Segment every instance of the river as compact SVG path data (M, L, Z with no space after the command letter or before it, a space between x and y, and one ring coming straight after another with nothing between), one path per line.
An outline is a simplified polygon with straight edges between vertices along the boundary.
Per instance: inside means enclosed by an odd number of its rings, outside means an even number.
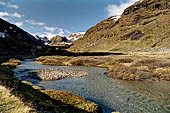
M123 113L170 113L170 82L166 81L149 82L135 81L129 81L119 80L108 77L105 73L108 70L104 68L90 67L86 67L62 66L47 66L35 63L33 59L25 59L19 66L13 70L16 77L22 80L30 81L31 82L35 85L37 85L47 89L66 90L81 96L89 100L98 104L103 108L103 112L106 113L110 113L114 111L117 111ZM50 81L42 81L29 78L29 72L33 70L37 70L38 69L65 69L65 70L69 69L74 70L72 69L80 70L90 73L88 74L90 75L79 78L71 78L62 80Z

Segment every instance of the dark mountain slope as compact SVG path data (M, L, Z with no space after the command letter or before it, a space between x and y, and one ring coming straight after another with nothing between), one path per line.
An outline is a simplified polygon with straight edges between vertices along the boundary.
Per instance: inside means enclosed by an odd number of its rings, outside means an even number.
M0 18L0 54L9 54L16 53L14 54L18 53L19 54L24 53L22 54L30 53L32 51L36 51L35 49L39 46L43 47L44 45L34 37L28 33L21 29L15 25L11 24L4 20Z
M72 51L113 51L117 50L124 51L142 51L159 50L163 50L167 51L170 47L169 43L170 39L170 0L140 0L133 5L127 8L123 13L120 18L116 21L111 17L101 22L95 26L91 28L85 33L84 37L75 42L75 46L74 44L70 49Z

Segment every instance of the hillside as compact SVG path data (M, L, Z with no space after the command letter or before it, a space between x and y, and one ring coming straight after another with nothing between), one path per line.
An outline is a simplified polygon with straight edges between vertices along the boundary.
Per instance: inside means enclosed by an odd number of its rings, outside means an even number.
M72 51L125 51L165 51L169 50L170 46L169 44L170 38L170 0L140 0L133 5L124 10L123 14L121 16L117 21L112 17L109 18L88 29L83 38L80 39L76 41L74 45L69 49Z
M21 29L15 25L14 24L10 24L10 23L0 18L0 27L1 25L0 30L0 55L14 54L18 53L19 54L25 54L33 52L35 52L37 48L37 47L41 46L41 47L45 46L33 36L25 31Z

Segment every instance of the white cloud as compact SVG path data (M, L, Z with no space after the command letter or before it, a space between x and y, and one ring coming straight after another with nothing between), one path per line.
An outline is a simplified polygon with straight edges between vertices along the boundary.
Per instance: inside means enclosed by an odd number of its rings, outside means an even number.
M57 28L56 27L57 31L56 33L48 32L39 33L41 32L37 33L33 33L31 34L35 36L36 35L37 35L41 37L48 37L46 38L50 39L57 35L64 36L65 33L63 29L61 28Z
M44 35L49 39L53 38L53 37L57 35L52 33L47 32L46 31Z
M65 36L63 35L65 34L63 29L62 28L58 28L57 31L58 31L57 35L61 36Z
M37 25L42 26L46 24L42 22L37 22L33 20L26 20L24 21L32 25Z
M0 1L0 5L5 5L7 4L3 1Z
M6 7L18 9L20 7L18 5L9 3L10 2L7 3L3 1L0 1L0 5L2 6L6 6Z
M66 34L71 35L73 33L65 29L63 29Z
M21 18L23 15L20 14L15 12L16 13L9 14L9 16L19 18Z
M0 17L9 16L9 13L5 12L0 12Z
M48 37L46 38L50 39L57 35L61 36L65 36L65 34L69 33L69 35L72 33L67 30L60 28L56 28L56 32L55 33L51 32L42 32L44 33L39 32L35 33L30 33L34 36L36 36L37 35L41 37Z
M53 33L45 32L43 33L30 33L34 36L36 36L37 35L41 37L47 37L49 40L58 34Z
M7 12L0 12L0 17L10 17L21 18L22 16L22 15L16 12L15 13L11 13L11 14Z
M16 26L21 27L23 24L23 22L17 22L13 24L18 25Z
M54 32L58 35L63 36L67 34L71 34L71 32L67 30L60 28L56 27L52 27L44 26L44 28L45 30L50 32L50 34L54 33Z
M44 26L44 29L51 32L53 32L58 28L52 27Z
M109 18L110 16L114 16L121 15L126 8L138 1L140 0L127 0L127 2L122 3L119 5L112 4L107 7L106 9L108 13Z
M7 2L7 7L12 8L18 9L19 7L19 6L14 4L8 3Z
M0 19L1 18L6 21L8 21L8 18L4 17L1 17L0 15Z

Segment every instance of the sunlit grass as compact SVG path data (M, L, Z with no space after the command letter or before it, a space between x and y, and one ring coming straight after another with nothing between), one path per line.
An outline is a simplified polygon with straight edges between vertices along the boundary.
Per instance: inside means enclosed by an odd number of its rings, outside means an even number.
M5 87L0 85L0 103L1 101L0 106L1 106L0 109L1 109L6 113L29 113L34 110L33 109L31 106L24 105L26 104L22 102L21 99L15 96L10 93L10 89L5 88Z

